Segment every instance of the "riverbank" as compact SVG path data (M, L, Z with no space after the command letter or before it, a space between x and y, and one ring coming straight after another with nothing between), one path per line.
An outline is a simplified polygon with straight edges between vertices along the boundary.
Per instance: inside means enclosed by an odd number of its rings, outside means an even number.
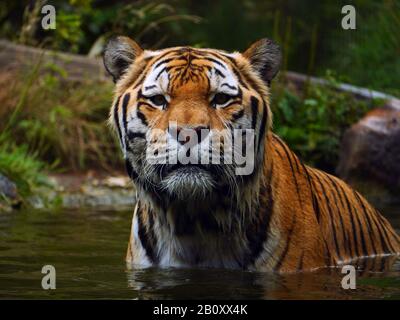
M132 210L135 202L135 190L129 178L123 173L108 174L106 175L91 171L84 173L75 173L53 174L48 175L48 180L46 186L42 186L34 190L32 194L24 198L19 196L15 185L9 180L4 177L0 177L0 190L4 192L7 199L3 198L0 202L0 211L9 211L13 209L17 209L23 206L35 209L80 209L100 208L103 210Z

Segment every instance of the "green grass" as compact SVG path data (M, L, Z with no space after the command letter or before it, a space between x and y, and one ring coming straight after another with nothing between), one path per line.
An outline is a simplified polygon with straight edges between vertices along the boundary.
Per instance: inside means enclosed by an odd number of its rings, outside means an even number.
M53 165L55 168L78 171L90 168L102 170L111 170L120 164L119 150L114 137L106 124L112 97L112 85L108 83L100 83L99 81L82 79L80 83L68 81L66 71L47 64L40 67L37 72L22 76L12 75L3 80L4 93L0 98L0 103L4 106L0 112L0 129L11 132L14 142L18 145L25 144L29 146L27 151L35 153L41 160Z
M12 180L16 184L19 195L23 198L33 193L36 188L49 185L45 172L49 166L46 163L38 159L37 155L29 152L27 145L19 145L19 146L4 140L9 140L4 134L0 138L0 173Z
M6 176L17 185L18 191L23 199L34 193L37 188L49 185L47 176L48 172L98 170L107 172L122 168L120 152L114 136L106 124L112 97L112 85L92 80L82 79L81 83L72 82L68 81L66 71L49 64L43 65L40 61L35 64L28 73L16 74L2 74L0 80L1 91L0 96L0 103L2 107L0 111L0 173Z

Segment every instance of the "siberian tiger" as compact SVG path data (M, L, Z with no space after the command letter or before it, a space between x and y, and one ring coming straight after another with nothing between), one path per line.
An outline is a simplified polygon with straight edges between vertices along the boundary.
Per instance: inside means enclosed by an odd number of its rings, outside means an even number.
M130 264L144 266L196 266L284 272L307 270L353 262L361 257L396 255L400 253L400 239L386 219L379 213L356 191L336 177L305 165L271 129L272 119L269 100L269 87L280 66L281 53L278 45L265 38L250 46L244 53L188 47L174 47L156 51L144 50L130 38L118 36L111 39L106 46L104 53L104 65L116 83L115 98L110 114L110 122L118 134L125 159L127 171L137 190L137 201L133 216L127 259ZM148 161L146 151L157 143L157 137L151 134L155 129L166 133L166 140L180 152L188 152L187 147L173 135L167 135L171 121L176 124L178 131L192 129L198 132L207 128L210 136L216 130L254 129L254 169L249 175L234 175L238 163L223 164L153 164ZM205 141L200 139L198 147Z

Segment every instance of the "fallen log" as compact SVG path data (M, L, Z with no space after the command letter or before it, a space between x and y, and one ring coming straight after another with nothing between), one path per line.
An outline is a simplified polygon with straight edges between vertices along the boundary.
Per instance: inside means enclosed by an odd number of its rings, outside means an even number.
M45 67L53 64L54 65L66 71L67 74L66 79L74 81L80 81L83 79L89 79L103 81L111 81L109 77L106 75L102 61L99 57L98 59L91 58L81 55L66 53L37 48L16 44L6 40L0 40L0 72L19 72L31 69L33 65L40 63Z

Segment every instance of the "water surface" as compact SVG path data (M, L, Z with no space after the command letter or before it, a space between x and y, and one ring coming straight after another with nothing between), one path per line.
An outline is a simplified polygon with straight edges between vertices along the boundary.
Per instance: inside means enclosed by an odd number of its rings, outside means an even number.
M129 234L132 211L106 211L93 210L65 211L39 211L0 213L0 299L136 299L185 299L189 298L254 299L400 299L400 258L387 271L358 271L357 290L345 290L341 288L342 275L340 269L332 268L313 273L304 273L287 275L253 272L207 269L165 269L153 268L142 270L127 270L124 260ZM48 263L56 268L56 290L43 290L41 286L41 268ZM400 224L400 207L381 209L399 232Z

